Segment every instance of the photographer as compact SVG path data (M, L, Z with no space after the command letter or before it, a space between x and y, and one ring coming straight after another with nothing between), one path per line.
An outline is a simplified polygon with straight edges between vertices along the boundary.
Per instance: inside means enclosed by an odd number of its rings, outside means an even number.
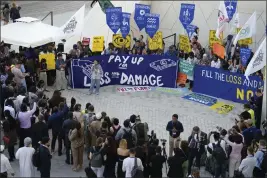
M195 126L192 131L191 137L190 135L188 139L189 146L188 169L188 175L192 174L191 173L191 168L193 164L193 161L196 157L196 168L197 166L200 170L200 159L202 154L205 153L205 145L207 145L207 134L199 130L201 129L197 126Z
M156 155L154 155L151 157L150 166L151 166L150 173L151 177L160 177L158 178L162 177L162 170L163 164L166 160L166 158L165 157L161 155L162 150L160 146L157 146L155 152L156 150Z
M169 130L169 156L172 156L173 155L173 151L175 147L175 142L180 140L180 132L181 134L184 130L182 123L178 121L178 116L177 114L173 114L172 119L172 120L168 122L166 129L168 132Z

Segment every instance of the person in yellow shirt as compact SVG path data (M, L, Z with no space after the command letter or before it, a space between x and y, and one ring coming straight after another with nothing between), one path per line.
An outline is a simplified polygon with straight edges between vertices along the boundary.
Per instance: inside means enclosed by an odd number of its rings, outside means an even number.
M253 108L252 110L249 104L244 104L244 107L245 111L249 112L250 113L253 126L255 126L255 116Z

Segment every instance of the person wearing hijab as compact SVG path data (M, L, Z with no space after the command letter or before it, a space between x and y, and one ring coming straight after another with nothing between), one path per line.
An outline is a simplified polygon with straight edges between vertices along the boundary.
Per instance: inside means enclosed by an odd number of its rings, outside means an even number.
M32 163L32 157L36 149L32 148L32 141L30 137L26 137L24 140L24 147L19 148L15 155L17 160L19 160L20 170L20 177L34 177L34 167Z

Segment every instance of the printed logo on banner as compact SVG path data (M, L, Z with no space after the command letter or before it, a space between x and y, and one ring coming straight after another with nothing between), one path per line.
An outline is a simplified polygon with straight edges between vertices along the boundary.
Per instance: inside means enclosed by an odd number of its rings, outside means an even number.
M147 34L148 34L150 38L154 38L153 37L156 33L159 28L159 14L147 14L145 15L146 19L146 25L145 30Z
M251 49L247 48L240 48L240 57L242 66L247 66L247 63L250 57L251 53Z
M186 4L182 3L181 6L179 18L180 21L186 30L187 25L191 24L191 22L192 22L194 18L195 4Z
M144 28L145 28L146 24L146 21L145 14L150 13L150 6L148 5L139 4L135 4L135 12L134 19L140 31Z
M152 90L151 87L143 86L139 86L141 87L125 87L117 88L117 91L120 92L134 92L147 91L151 91Z
M186 28L187 33L189 38L191 39L192 35L194 34L195 30L197 27L198 26L192 25L187 25Z
M119 29L120 29L122 20L121 21L122 17L122 8L120 7L115 7L113 8L107 8L106 11L106 22L109 27L113 32L114 33L116 34Z
M228 15L229 20L230 22L233 17L236 11L237 5L237 0L226 0L224 1L226 10Z
M161 71L166 69L177 65L178 64L174 61L170 59L160 59L162 60L155 61L151 63L150 62L150 67L158 71Z
M123 38L121 34L113 34L113 38L112 41L113 45L117 48L122 48L124 46L125 48L129 48L131 45L131 36L129 35L126 36L126 38Z
M217 113L222 114L226 114L233 110L234 109L234 105L229 105L222 102L217 102L217 103L211 106L210 109L215 110Z
M184 35L181 35L180 33L179 38L179 46L180 50L182 50L186 53L192 52L191 51L191 46L188 36Z
M122 19L123 19L122 21L120 30L123 38L126 38L127 34L128 35L130 31L130 20L131 14L129 13L122 13Z
M231 72L218 69L204 66L195 66L194 73L194 84L193 91L195 92L204 94L240 103L247 103L254 95L257 89L263 87L264 83L259 76L250 76L248 80L244 75L236 73L231 73Z
M101 86L114 85L123 85L140 86L144 86L163 87L176 88L176 83L177 65L169 68L165 70L156 71L150 67L150 63L154 61L159 61L165 58L156 55L152 56L122 55L108 55L104 56L97 56L78 59L73 60L71 65L72 83L73 88L83 88L90 87L91 79L91 71L92 65L94 60L97 59L102 62L100 64L103 70L103 75L100 81ZM170 57L171 60L175 61L175 58Z
M218 99L214 98L200 94L196 93L192 93L192 94L187 95L183 97L182 98L192 101L203 104L207 106L211 106L215 104L218 101L216 100Z
M257 57L255 61L254 62L252 67L254 68L261 64L263 62L264 52L261 48L261 50L259 52Z
M189 63L185 60L180 59L179 62L180 60L179 65L179 72L186 74L188 77L193 77L194 64L191 64Z
M78 22L77 21L75 17L73 17L66 26L63 30L64 34L66 33L70 33L74 32L75 29Z
M238 40L238 44L241 45L248 45L253 43L252 38L245 38L247 39ZM237 28L236 31L237 35L238 33L241 29L242 28ZM245 31L244 32L245 34Z

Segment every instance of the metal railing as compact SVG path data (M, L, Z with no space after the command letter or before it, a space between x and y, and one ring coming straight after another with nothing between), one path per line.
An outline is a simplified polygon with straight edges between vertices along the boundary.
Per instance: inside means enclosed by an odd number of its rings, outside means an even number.
M51 16L51 24L53 27L53 11L51 11L42 19L41 20L41 21L45 20L50 14Z

